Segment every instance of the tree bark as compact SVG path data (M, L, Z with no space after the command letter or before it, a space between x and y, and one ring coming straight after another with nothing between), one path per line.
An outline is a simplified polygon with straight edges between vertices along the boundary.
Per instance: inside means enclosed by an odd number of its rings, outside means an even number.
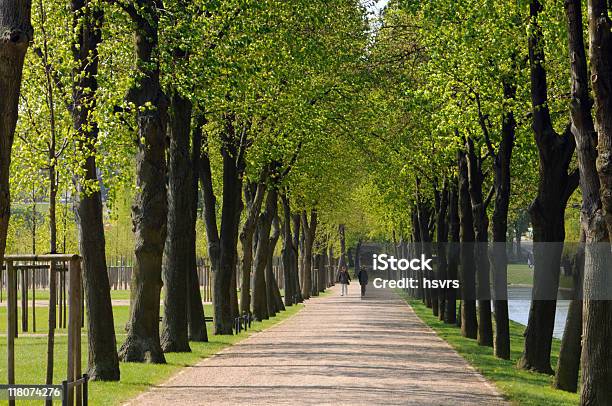
M323 247L321 254L321 258L318 269L319 269L318 284L318 293L324 292L327 286L327 275L328 273L326 268L327 266L327 247Z
M255 257L255 264L253 294L253 314L256 320L263 320L269 318L271 309L268 305L268 291L266 281L266 269L270 253L270 234L272 222L276 214L277 198L277 192L274 188L270 188L267 193L264 211L259 215L257 231L258 233L258 239Z
M573 264L574 285L573 294L574 296L570 302L560 349L558 361L553 384L555 388L575 393L578 387L582 344L581 346L582 334L582 309L583 305L582 296L582 288L583 276L585 261L584 249L585 235L584 230L581 230L581 243L574 257ZM566 1L566 8L568 4Z
M103 18L103 12L101 8L91 5L88 0L77 0L71 2L71 10L73 14L73 26L77 35L72 51L76 66L74 76L77 80L73 84L73 107L72 111L73 126L81 142L78 147L85 155L83 166L85 182L78 182L79 201L77 209L80 253L83 259L83 277L87 312L88 334L88 375L95 380L119 380L120 376L110 290L105 253L105 239L103 221L103 208L100 189L87 190L86 184L90 182L98 183L95 144L98 137L98 126L92 116L96 106L98 63L98 46L102 39L101 30Z
M340 256L338 260L338 269L343 266L347 266L346 255L346 249L345 224L340 224L338 227L339 238L340 244Z
M448 279L454 280L458 279L459 256L459 246L460 226L458 200L458 190L457 179L453 177L449 190L449 208L448 212L449 234L450 245L448 243L447 264L447 271ZM455 324L457 320L457 311L456 306L457 294L457 290L451 288L446 290L446 297L445 302L446 306L445 313L445 323L451 324Z
M299 289L296 290L297 282L297 272L295 254L296 250L293 243L291 228L291 210L289 200L286 193L281 193L280 196L283 208L283 214L282 233L283 243L282 254L283 268L285 284L284 288L285 292L284 301L285 306L290 306L297 303L296 293Z
M301 217L302 228L304 235L304 277L302 289L302 297L306 299L310 298L312 289L312 253L314 241L316 233L317 221L317 213L315 209L312 208L309 222L307 212L303 210Z
M253 236L256 229L257 220L260 213L266 188L265 182L266 170L262 174L258 183L247 183L244 188L244 192L247 210L247 216L240 232L240 238L243 254L241 267L242 271L240 303L242 314L250 314L251 302L250 285L251 273L253 262Z
M18 114L18 106L22 77L22 72L25 55L33 36L33 30L30 19L31 9L31 0L0 0L0 58L3 62L0 66L0 123L0 260L4 257L10 212L9 170L11 161L11 153Z
M191 249L194 226L192 205L194 201L193 192L193 174L190 162L189 146L190 142L190 127L192 112L192 103L173 88L170 98L170 108L168 132L170 144L169 148L168 189L168 216L167 233L162 268L162 273L164 284L164 314L162 327L161 344L164 352L190 352L188 332L189 287L188 282L193 264L191 256Z
M448 236L447 213L448 213L449 199L447 184L445 183L438 199L440 203L436 216L437 248L438 258L437 279L442 280L448 280L448 274L447 249ZM446 306L445 299L447 295L447 291L452 288L446 289L439 289L437 301L438 307L438 316L441 321L445 320L445 314Z
M236 133L233 115L228 115L222 141L223 175L223 197L221 223L219 268L215 276L214 285L215 335L233 334L232 291L236 294L235 278L237 261L237 251L238 231L242 209L242 179L244 168L244 138Z
M495 205L492 217L492 225L493 241L491 263L493 270L493 284L495 295L494 299L495 325L494 355L500 359L510 359L510 341L509 320L507 296L507 258L506 245L508 230L508 213L511 189L511 160L515 137L516 124L513 111L503 112L502 121L502 139L497 152L493 158L495 198ZM516 95L516 86L513 79L504 80L503 87L505 100L513 100Z
M285 309L279 287L274 274L273 269L274 251L280 235L280 226L276 211L277 211L277 207L275 207L274 216L272 223L272 229L268 244L269 250L269 254L266 269L266 284L268 304L268 308L272 310L271 314L269 310L269 316L273 313L275 314Z
M587 65L577 50L579 64L572 64L573 94L572 112L584 112L586 125L575 133L579 157L583 203L581 219L586 235L581 369L582 376L581 405L612 405L612 345L612 301L599 299L608 299L612 288L609 273L611 258L609 240L612 229L612 101L609 92L612 75L612 35L607 1L589 0L589 46L591 73L591 82L595 99L595 123L593 127L597 134L591 131L585 109L590 106L588 96ZM580 4L569 3L568 16L572 9L575 16L580 16ZM583 45L582 37L576 37L583 31L574 30L575 37L570 36L570 48L574 37L577 45ZM596 166L593 168L593 157L597 152ZM598 173L598 179L594 176L593 169Z
M473 224L475 232L475 249L477 284L478 306L478 344L485 346L493 346L493 339L490 294L489 261L487 252L488 232L489 220L486 212L487 206L487 202L483 197L482 187L484 180L484 176L482 170L482 160L480 156L476 154L474 144L472 138L467 138L467 160L470 198L473 216Z
M354 265L355 263L354 270L355 277L358 273L360 269L361 265L361 251L362 241L363 240L359 239L355 247L354 254Z
M166 97L161 89L159 77L159 66L155 55L158 44L158 28L160 4L155 0L142 0L138 9L126 6L135 25L135 50L137 57L138 74L135 85L128 93L128 100L137 106L138 141L138 151L136 157L137 194L132 209L132 217L135 236L135 254L136 260L132 276L131 290L130 317L127 326L127 337L119 352L120 359L127 362L142 362L165 363L165 358L161 348L159 334L159 323L162 259L166 235L167 210L165 144L166 114L167 104Z
M578 172L568 174L568 169L575 147L574 140L568 128L562 135L558 135L553 128L548 105L547 84L542 30L538 23L538 17L542 7L538 0L531 0L530 13L532 27L529 37L529 53L531 76L531 92L534 134L539 153L539 176L537 196L529 208L533 230L534 275L531 304L528 323L525 333L525 347L523 355L518 363L520 368L553 374L550 364L550 354L556 309L556 298L559 282L560 260L565 237L564 222L564 214L567 201L577 186L578 182Z
M292 258L295 280L295 284L294 289L296 297L296 303L302 303L304 299L303 298L301 292L300 274L299 263L300 263L299 258L300 235L301 225L301 217L299 213L293 213L291 217L293 232L293 254Z
M476 312L476 291L475 287L476 283L474 251L474 246L475 236L473 224L473 214L470 200L469 187L467 158L464 152L458 152L459 178L459 208L461 249L460 253L461 302L461 332L464 337L476 339L478 335L478 324Z
M197 212L199 197L199 189L198 185L202 145L202 127L204 123L203 115L196 111L193 121L192 136L191 159L191 167L193 172L191 179L191 194L192 200L190 209L191 213L189 231L189 258L190 262L187 285L188 283L188 332L190 341L208 342L208 337L198 275L198 264L196 252L196 236Z

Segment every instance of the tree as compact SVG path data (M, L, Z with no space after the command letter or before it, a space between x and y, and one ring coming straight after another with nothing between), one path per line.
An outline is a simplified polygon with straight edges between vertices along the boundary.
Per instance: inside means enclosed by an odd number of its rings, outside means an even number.
M138 130L137 139L138 151L136 157L136 184L137 192L132 209L132 217L136 241L135 250L136 261L132 277L132 286L130 306L130 316L127 326L127 337L119 352L120 358L127 362L142 362L165 363L165 359L160 343L159 329L160 295L162 284L162 260L166 237L167 209L166 183L158 180L166 178L165 146L167 101L161 87L159 65L155 57L159 44L158 35L159 13L162 5L156 0L142 0L135 4L118 3L127 13L134 24L135 32L135 52L137 56L137 74L134 84L128 92L127 99L135 111Z
M610 174L612 145L612 134L610 123L612 108L607 90L612 79L610 53L612 42L607 2L594 0L589 0L589 52L591 67L591 81L595 103L595 122L594 129L597 133L597 142L587 120L579 133L581 142L579 148L582 158L580 162L581 168L583 195L583 206L581 219L586 235L584 282L583 339L581 368L582 378L581 405L610 404L612 397L612 389L609 384L612 376L612 357L610 343L612 339L612 301L608 300L611 287L608 269L612 261L609 240L612 229L612 202L611 198L612 178ZM580 61L571 67L583 74L576 78L575 85L583 96L589 87L584 82L586 65ZM576 113L580 112L579 107L588 106L586 97L576 98ZM595 168L592 164L596 145L598 154ZM593 168L597 171L599 186Z
M558 289L561 254L565 237L564 212L568 200L578 184L578 171L569 172L569 165L576 146L568 125L564 133L560 135L554 130L548 105L547 75L544 64L543 34L537 18L543 8L538 0L532 0L530 4L531 31L529 37L529 55L531 74L531 94L533 114L533 129L536 143L538 147L540 175L537 195L529 209L533 226L534 252L534 274L532 298L528 324L525 334L525 350L519 362L521 368L551 374L550 353L556 308L556 293Z
M83 273L88 316L89 362L88 374L92 379L111 380L119 380L120 374L117 352L109 281L107 270L102 201L97 171L95 146L98 138L99 130L95 117L98 68L99 66L98 47L102 39L102 23L104 14L100 6L88 0L76 0L71 3L74 29L77 33L72 51L75 64L73 90L72 118L76 137L80 141L79 148L83 158L82 167L84 174L79 183L78 219L80 250L83 260Z

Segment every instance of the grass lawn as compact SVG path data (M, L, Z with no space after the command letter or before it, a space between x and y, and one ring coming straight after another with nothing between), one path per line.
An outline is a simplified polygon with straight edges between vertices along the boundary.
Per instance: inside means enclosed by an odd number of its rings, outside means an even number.
M183 367L192 365L216 353L222 349L246 338L252 334L263 330L297 313L304 305L297 305L269 320L254 323L251 329L234 336L215 336L211 334L212 326L208 325L209 343L191 343L192 353L166 353L167 364L160 365L133 363L121 363L121 382L91 382L89 400L92 405L116 405L124 402L153 386L164 381ZM21 336L16 341L16 384L32 383L40 384L44 382L45 373L47 340L45 335L39 336ZM67 338L65 330L57 329L56 333L54 371L54 382L59 383L66 377ZM0 310L0 383L6 383L6 310L4 306ZM113 308L118 345L124 341L126 336L124 327L128 318L129 306L118 306ZM36 312L40 327L37 332L47 332L46 324L47 308L39 307ZM82 337L83 359L83 371L86 371L87 355L87 334L83 332ZM212 316L212 305L205 305L205 313ZM20 404L42 404L42 401L20 402Z
M111 290L111 300L130 300L130 290L117 290ZM49 289L37 289L35 295L36 300L39 301L49 300ZM31 305L32 296L32 292L30 288L27 295L28 299L28 303ZM5 288L2 292L2 296L3 304L7 297L7 293ZM19 300L21 300L21 289L19 288L17 296ZM59 290L57 293L58 297L57 300L59 300ZM19 301L18 306L21 306L21 302Z
M461 336L460 329L453 325L449 325L439 321L425 305L420 301L409 298L402 292L397 291L412 307L417 315L443 339L447 342L476 369L497 387L504 396L515 404L520 405L554 406L575 405L579 404L579 395L558 390L552 388L552 376L520 370L516 368L517 359L522 355L524 342L523 333L525 327L510 320L511 348L511 360L505 361L494 357L492 348L479 346L475 340L468 339ZM552 364L556 365L559 351L560 341L554 338L552 349Z
M533 269L526 264L508 264L507 271L508 285L525 285L532 286L533 282ZM561 274L560 277L560 287L565 288L572 288L573 284L573 281L571 277Z

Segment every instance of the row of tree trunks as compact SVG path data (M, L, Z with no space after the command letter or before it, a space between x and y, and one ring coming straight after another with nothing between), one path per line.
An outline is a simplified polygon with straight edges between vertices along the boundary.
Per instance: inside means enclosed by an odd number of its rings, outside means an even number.
M110 290L105 253L105 239L103 221L103 209L100 189L87 190L84 185L92 182L97 183L97 173L95 144L98 137L98 126L92 115L96 106L97 78L99 61L98 56L98 46L102 40L102 30L103 12L100 6L90 4L90 0L76 0L71 2L71 11L73 15L73 26L77 34L72 49L75 66L73 90L73 105L72 110L73 126L80 142L79 148L85 157L83 166L84 182L78 182L79 201L77 210L80 252L83 260L83 274L88 326L88 375L95 380L119 380L120 376Z
M137 194L132 209L132 220L134 225L136 262L132 276L132 285L130 308L130 316L127 326L127 337L119 352L120 357L123 361L165 363L165 358L160 344L159 325L160 303L160 294L162 286L162 260L166 234L167 204L166 183L159 180L166 177L165 145L167 101L160 84L159 64L155 55L158 44L158 33L159 13L164 7L156 0L142 0L137 10L134 5L123 5L132 19L135 27L135 50L138 60L137 66L139 71L134 86L128 92L127 99L137 107L136 117L138 128L137 140L136 169Z
M556 133L553 127L548 105L547 83L542 30L538 22L538 16L542 9L541 3L537 0L532 0L530 6L531 28L529 38L529 56L531 76L531 92L534 134L539 153L539 176L537 196L529 208L533 230L534 273L531 305L527 327L525 333L525 345L524 352L518 364L521 368L549 374L553 373L550 363L550 355L556 308L556 294L559 283L560 262L565 236L564 218L567 201L577 186L578 182L578 171L570 174L568 170L575 147L575 143L568 126L566 131L560 135Z

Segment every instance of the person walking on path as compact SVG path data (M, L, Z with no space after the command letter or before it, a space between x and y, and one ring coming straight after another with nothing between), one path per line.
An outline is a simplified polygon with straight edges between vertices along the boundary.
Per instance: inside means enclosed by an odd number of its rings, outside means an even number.
M345 296L345 292L348 296L348 286L350 283L351 279L346 266L342 265L339 271L338 278L339 283L340 281L341 287L341 296Z
M366 287L368 283L368 274L365 268L365 267L362 266L358 274L358 279L361 286L361 297L363 298L365 295L366 291Z

